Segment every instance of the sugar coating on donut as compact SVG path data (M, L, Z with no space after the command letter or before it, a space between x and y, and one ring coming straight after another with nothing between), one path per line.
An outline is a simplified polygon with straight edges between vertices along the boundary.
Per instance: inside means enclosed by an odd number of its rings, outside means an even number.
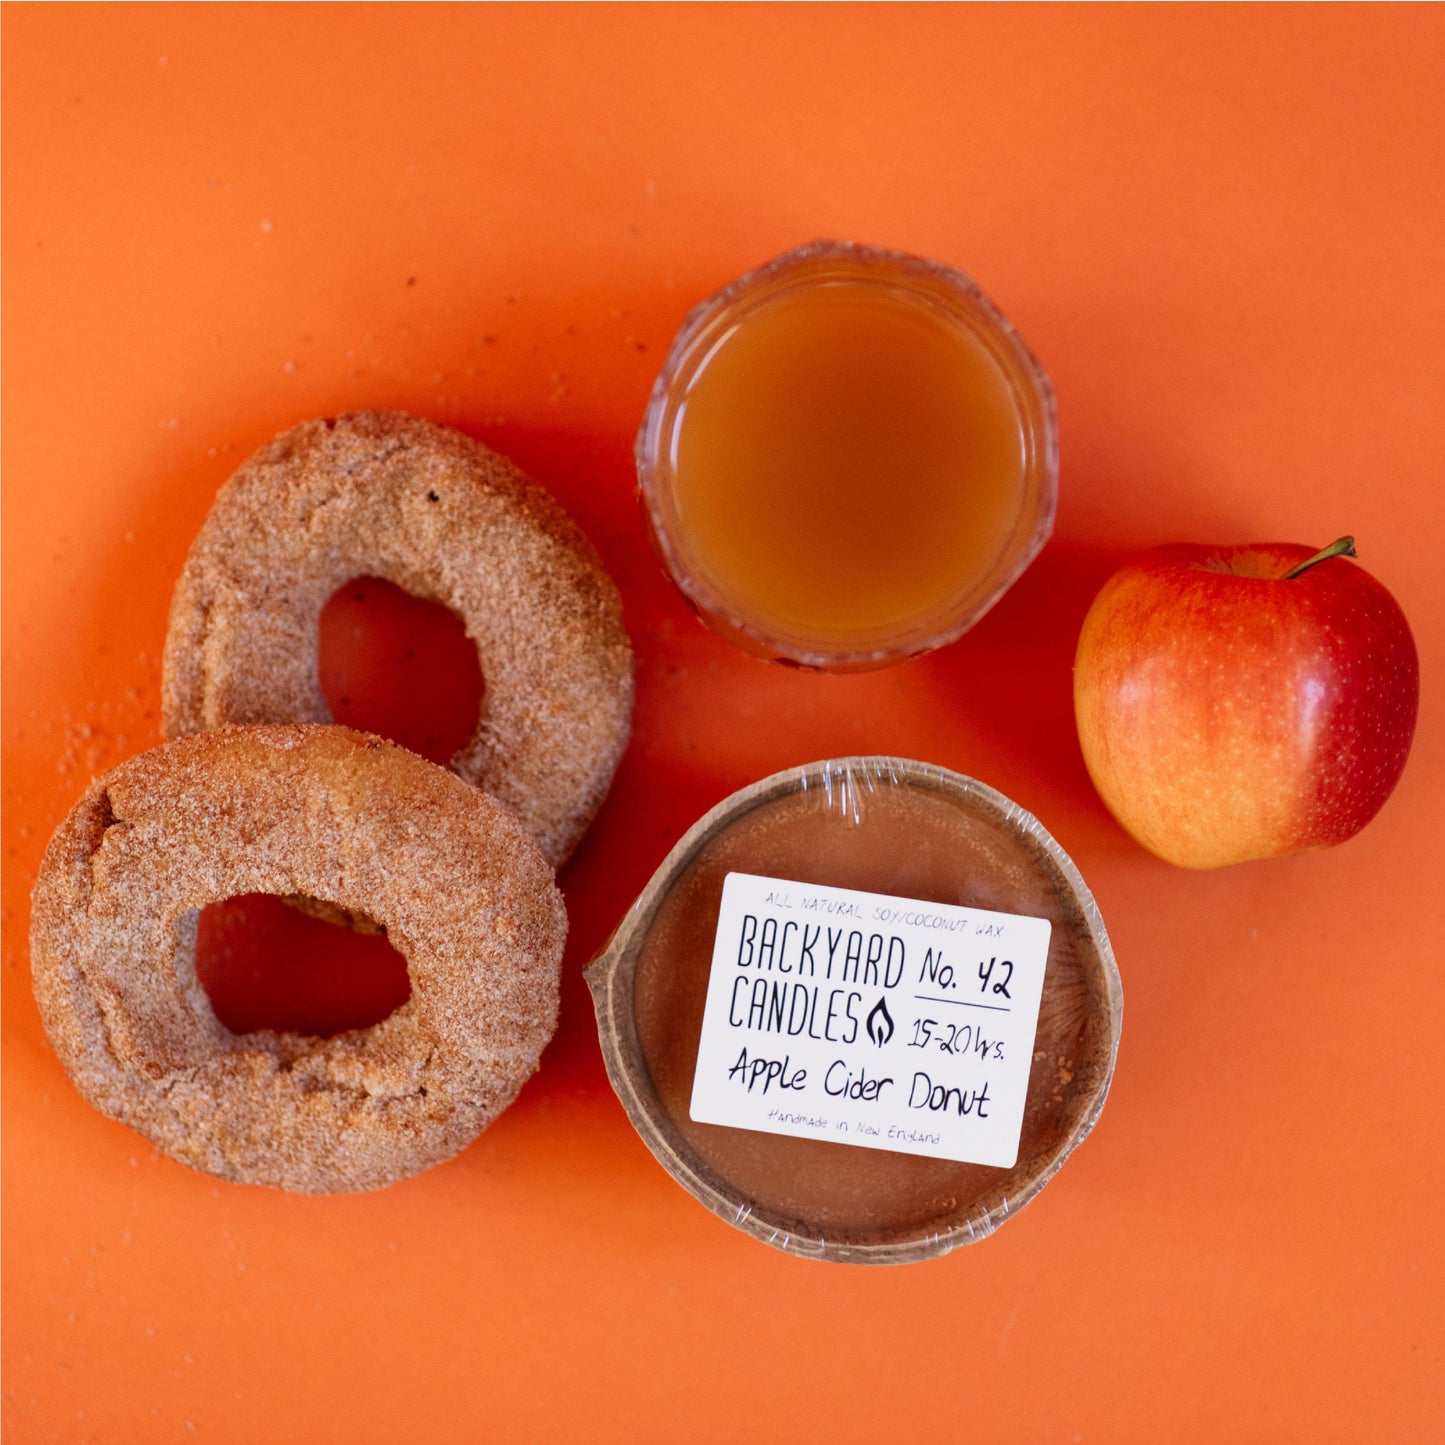
M131 1125L171 1157L221 1178L312 1193L379 1188L448 1158L472 1140L516 1096L555 1029L566 916L551 868L529 836L506 811L444 769L376 737L334 725L230 727L166 744L129 760L95 782L57 830L45 855L33 895L31 950L35 992L51 1043L80 1092L100 1111ZM378 1025L328 1038L264 1031L234 1036L217 1020L195 970L197 910L224 898L251 892L304 895L377 920L408 963L410 1000Z
M245 462L221 490L189 554L173 597L163 668L163 726L168 738L234 723L332 721L316 667L320 612L338 587L359 576L377 576L457 614L477 648L486 689L477 730L449 764L460 777L496 797L522 821L554 865L567 857L601 805L627 740L633 695L632 656L617 591L589 542L553 499L507 460L457 431L399 413L366 412L303 423L283 433Z

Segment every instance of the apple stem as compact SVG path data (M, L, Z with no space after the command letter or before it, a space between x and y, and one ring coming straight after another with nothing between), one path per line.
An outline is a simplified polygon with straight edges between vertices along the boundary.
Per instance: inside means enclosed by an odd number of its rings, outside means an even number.
M1338 556L1356 557L1354 540L1353 536L1344 536L1307 559L1301 562L1284 574L1281 580L1292 580L1323 561Z

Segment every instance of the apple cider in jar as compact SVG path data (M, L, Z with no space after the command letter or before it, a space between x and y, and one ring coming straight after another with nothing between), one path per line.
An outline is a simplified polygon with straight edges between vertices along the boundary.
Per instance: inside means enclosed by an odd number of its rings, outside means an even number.
M673 346L639 439L639 471L654 538L680 587L710 624L756 652L817 667L858 668L895 661L950 640L971 625L1022 571L1047 536L1053 514L1057 450L1053 400L1048 381L997 309L961 274L917 258L840 244L818 242L755 272L698 308Z

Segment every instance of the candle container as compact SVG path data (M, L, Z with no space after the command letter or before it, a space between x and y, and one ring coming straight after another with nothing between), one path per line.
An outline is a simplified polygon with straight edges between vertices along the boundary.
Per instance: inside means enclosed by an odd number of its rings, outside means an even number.
M1058 455L1056 406L1049 379L1000 310L962 272L922 258L848 243L819 241L793 251L744 276L694 309L675 338L653 391L635 447L640 494L651 537L676 585L707 624L748 650L772 659L830 671L884 666L952 641L975 623L1019 576L1050 535L1056 502Z
M926 1259L985 1238L1032 1200L1097 1121L1113 1074L1123 999L1113 953L1093 899L1069 858L1034 818L991 788L942 768L903 759L870 756L823 762L777 774L738 792L705 815L676 845L587 972L609 1078L634 1126L665 1169L710 1210L753 1237L802 1257L853 1263L900 1263ZM750 1128L695 1119L713 1009L709 987L734 989L737 1066L712 1072L727 1106L773 1108ZM933 1155L935 1120L960 1130L998 1123L959 1115L1003 1111L1009 1068L1017 1071L1016 1153L995 1164ZM998 1030L1010 1001L1022 1000L1026 959L994 940L1006 925L1039 936L1036 1026L1005 1055ZM740 951L719 925L731 888L771 888L767 898L790 910L774 952L752 914L744 915ZM925 930L926 948L898 935L889 918ZM836 909L837 921L809 909Z

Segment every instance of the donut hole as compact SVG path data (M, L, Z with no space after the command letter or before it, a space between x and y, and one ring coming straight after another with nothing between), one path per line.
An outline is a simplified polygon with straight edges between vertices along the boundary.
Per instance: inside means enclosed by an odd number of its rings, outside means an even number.
M197 926L196 971L219 1021L235 1035L264 1030L324 1036L377 1025L409 1000L411 990L406 960L388 941L384 932L363 933L326 920L273 895L250 894L231 897L201 910Z
M447 764L471 740L478 727L485 686L476 649L459 618L440 603L414 596L387 580L361 576L339 587L326 602L319 619L318 668L320 686L335 722L382 736L436 763Z

